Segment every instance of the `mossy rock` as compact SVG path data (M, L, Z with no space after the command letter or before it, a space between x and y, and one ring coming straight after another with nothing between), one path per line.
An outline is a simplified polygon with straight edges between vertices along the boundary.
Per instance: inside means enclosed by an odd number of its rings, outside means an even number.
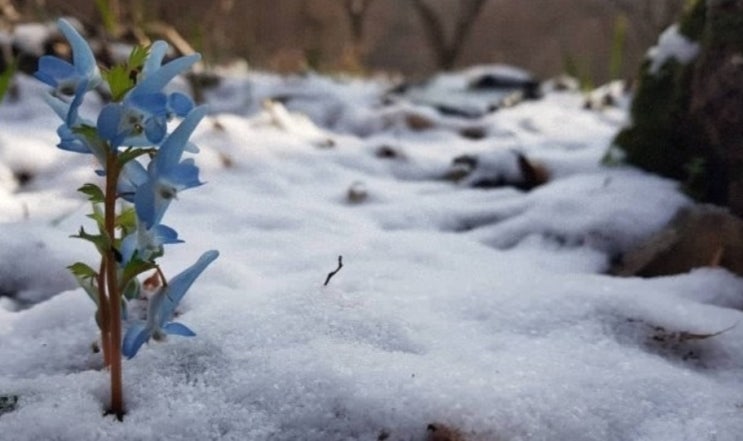
M743 170L743 89L740 80L743 69L743 0L690 0L678 26L678 32L690 41L699 44L700 50L696 58L686 65L670 57L655 72L651 72L651 61L646 61L640 69L639 84L630 110L632 124L620 132L614 140L614 145L623 151L627 162L652 172L681 181L688 193L700 200L731 206L738 215L743 214L743 200L740 208L735 208L736 188L743 190L743 182L734 182Z

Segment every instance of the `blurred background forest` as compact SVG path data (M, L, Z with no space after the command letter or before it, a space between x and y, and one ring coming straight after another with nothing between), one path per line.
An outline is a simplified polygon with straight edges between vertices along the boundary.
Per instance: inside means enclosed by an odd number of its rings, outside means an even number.
M386 72L399 73L415 78L424 76L434 71L485 63L506 63L520 66L543 78L566 71L596 84L617 77L632 78L644 53L655 42L660 31L674 21L686 0L243 0L0 0L5 27L30 20L51 20L61 15L76 17L89 28L123 34L133 28L147 29L166 24L173 26L196 50L202 51L208 62L217 63L243 57L254 68L291 72L310 68L323 71Z

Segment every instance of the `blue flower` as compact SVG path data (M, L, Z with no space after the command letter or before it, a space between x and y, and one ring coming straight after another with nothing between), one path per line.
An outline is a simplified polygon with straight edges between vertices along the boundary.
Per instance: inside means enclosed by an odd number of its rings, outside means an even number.
M136 322L128 328L123 340L122 349L122 354L130 359L134 357L143 344L152 338L158 341L163 340L168 335L195 336L194 332L184 325L176 322L172 322L176 308L194 281L206 268L212 262L219 256L219 252L214 249L205 253L191 266L173 278L155 294L149 300L147 322Z
M202 106L193 109L175 130L165 139L157 153L147 167L148 179L137 186L134 198L135 207L138 219L147 229L159 224L171 201L177 197L179 191L198 186L202 184L198 176L199 170L192 159L181 160L184 151L188 144L190 136L206 113L206 108Z
M55 88L57 94L73 95L73 99L64 120L70 125L77 117L77 111L82 101L83 96L86 92L95 88L101 83L101 77L92 50L84 39L69 22L61 18L57 23L60 30L70 44L72 50L73 60L72 64L58 57L47 55L40 57L38 64L38 70L33 74L37 79Z
M118 196L127 201L133 203L137 189L149 179L149 175L143 165L136 160L132 160L125 163L120 172L119 179L117 186L117 192Z
M120 250L122 258L122 266L126 265L133 258L136 252L137 258L144 261L149 261L163 254L163 245L169 244L184 243L178 237L178 233L173 229L162 224L158 224L150 228L146 228L139 224L136 230L122 239Z
M170 81L200 60L200 53L182 57L160 66L168 45L162 41L157 41L152 46L137 84L126 95L121 103L112 103L105 106L100 113L97 123L98 131L102 138L111 142L114 147L125 145L132 146L159 145L167 134L167 122L174 116L184 117L193 109L194 103L187 95L176 92L167 95L162 91Z
M54 96L48 95L44 95L44 97L50 107L63 121L69 118L73 118L58 127L57 132L60 139L58 146L60 149L85 154L94 154L101 164L105 164L106 151L107 147L97 137L93 138L85 135L79 131L84 127L93 128L93 124L79 116L77 111L71 112L72 105Z

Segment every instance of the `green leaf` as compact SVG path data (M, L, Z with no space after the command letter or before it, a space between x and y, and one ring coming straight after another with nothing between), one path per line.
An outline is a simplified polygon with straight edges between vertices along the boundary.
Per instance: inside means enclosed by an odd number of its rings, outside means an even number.
M76 126L72 128L73 133L83 135L87 139L98 139L97 129L93 126L82 124L83 125Z
M95 270L88 265L81 262L77 262L67 267L76 278L86 279L91 278L97 278L98 274Z
M126 63L114 66L103 73L103 77L109 85L112 95L112 101L121 101L129 90L131 90L137 83L139 73L141 72L149 52L149 47L135 46L132 50Z
M130 76L130 71L126 65L117 65L103 72L102 75L104 79L108 84L111 92L113 101L121 101L127 92L135 86L135 81Z
M128 66L131 71L141 71L142 67L143 67L150 50L150 46L144 46L136 45L132 50L129 57L128 62Z
M80 187L77 191L82 193L88 196L88 200L95 203L104 203L105 199L104 193L102 189L96 185L91 183L87 183Z
M93 212L85 216L96 221L99 231L105 231L105 217L103 212L98 204L93 204Z
M98 273L89 266L80 262L74 264L67 267L71 272L77 281L79 285L96 304L99 305L99 294L97 286L98 278Z
M71 237L79 238L93 243L101 254L104 255L107 253L111 246L111 244L107 237L103 235L96 235L90 234L85 231L83 227L81 227L77 235L72 235Z
M136 212L135 207L130 207L124 209L117 217L115 221L116 225L123 230L125 236L129 234L136 230L137 223Z

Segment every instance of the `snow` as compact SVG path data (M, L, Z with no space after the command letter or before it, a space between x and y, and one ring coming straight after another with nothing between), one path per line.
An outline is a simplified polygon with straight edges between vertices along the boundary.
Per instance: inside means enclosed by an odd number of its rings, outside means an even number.
M699 51L699 43L691 41L679 32L678 24L674 24L669 27L661 34L657 45L649 48L647 56L651 61L649 72L654 75L657 74L660 69L668 60L673 59L682 64L687 64L695 59Z
M93 305L63 268L76 260L94 261L95 252L82 241L69 238L86 220L87 206L74 189L95 178L89 158L54 149L56 120L40 98L42 88L29 78L19 77L22 100L0 105L0 293L16 295L23 303L3 298L0 307L0 396L19 396L14 410L0 414L0 440L380 440L425 440L428 423L452 426L473 440L701 440L734 441L743 430L743 330L741 320L743 280L722 270L707 268L680 275L652 279L618 278L604 274L612 259L660 229L688 200L672 182L633 169L598 165L611 138L627 117L624 109L583 110L580 94L554 91L543 97L469 121L440 115L427 107L403 101L384 104L386 80L334 79L315 75L287 78L264 73L232 76L208 95L213 111L193 136L202 153L195 157L207 185L185 192L170 209L167 220L187 243L168 248L162 263L165 274L178 273L207 249L220 249L221 257L207 269L184 299L178 319L199 335L146 344L134 359L123 361L127 414L123 423L101 416L107 400L107 374L91 348L97 337ZM485 176L517 174L515 151L543 165L552 179L528 193L509 187L485 189L469 187L471 176L455 183L444 179L455 157L470 154L480 159L473 173ZM427 130L413 130L403 122L409 114L425 115L433 125ZM475 125L486 135L478 141L461 137L458 130ZM20 171L30 172L33 180L21 186L12 177ZM707 339L683 339L680 333L710 334L728 330ZM323 287L342 254L344 267ZM382 146L395 153L378 157ZM82 112L94 114L98 102Z

